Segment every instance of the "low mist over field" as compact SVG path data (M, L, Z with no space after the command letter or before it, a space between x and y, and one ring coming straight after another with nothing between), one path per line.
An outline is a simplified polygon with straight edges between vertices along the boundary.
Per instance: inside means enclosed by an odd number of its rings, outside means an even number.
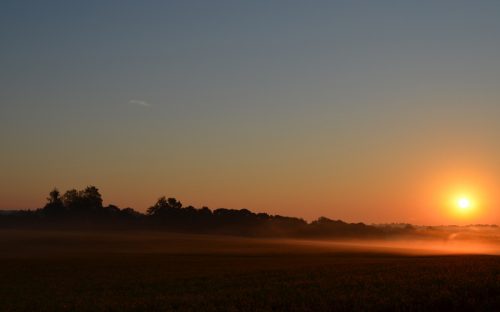
M0 311L28 311L35 307L39 311L69 310L74 311L142 310L215 311L225 310L246 311L293 311L411 310L493 310L500 304L499 277L500 257L488 255L499 250L484 249L466 242L445 242L431 239L423 241L405 239L383 240L346 240L340 241L238 237L223 235L182 234L153 231L100 231L0 230Z
M411 226L413 230L382 241L371 242L379 246L388 246L415 249L430 250L454 253L475 253L500 254L500 228L495 225L480 225L458 226ZM402 227L395 225L385 225L381 227ZM406 229L409 225L404 226Z
M2 247L0 253L2 257L31 256L35 257L56 254L64 255L93 253L130 254L140 253L151 254L190 254L194 255L217 254L249 255L282 254L377 254L410 255L456 255L467 254L500 255L500 242L497 227L493 230L480 227L479 231L475 228L473 234L469 233L470 228L465 229L462 233L455 231L445 239L434 236L417 237L399 236L394 236L384 239L308 239L278 238L258 238L222 235L193 234L171 233L162 231L140 230L131 231L115 230L100 230L96 231L80 230L0 230L1 234L0 243ZM438 234L444 234L444 230Z

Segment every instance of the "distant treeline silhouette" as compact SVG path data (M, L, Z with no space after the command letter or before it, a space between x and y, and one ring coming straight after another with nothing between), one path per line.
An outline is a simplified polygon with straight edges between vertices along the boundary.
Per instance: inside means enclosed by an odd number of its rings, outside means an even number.
M212 210L207 207L197 208L190 206L184 207L181 202L174 198L161 197L144 214L131 208L120 208L114 205L103 206L102 196L96 186L89 186L82 190L71 189L62 194L55 188L50 192L44 207L36 210L29 210L13 211L0 215L0 227L71 228L106 228L166 230L180 232L224 234L273 237L321 237L325 238L336 237L367 237L380 238L390 233L382 228L359 223L347 223L340 220L333 220L323 217L309 223L302 219L264 213L254 213L246 209L231 209L221 208ZM396 231L403 232L411 231L412 228L406 227Z

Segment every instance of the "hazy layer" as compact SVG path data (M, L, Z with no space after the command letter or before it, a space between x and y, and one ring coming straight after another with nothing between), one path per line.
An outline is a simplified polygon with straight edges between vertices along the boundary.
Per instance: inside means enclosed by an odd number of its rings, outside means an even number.
M433 237L422 239L398 238L387 240L334 240L262 239L226 236L182 234L148 231L133 231L129 232L117 231L36 231L2 230L0 234L0 257L4 258L35 257L52 257L56 255L67 257L102 254L164 254L181 255L185 254L200 255L243 255L302 254L328 254L417 255L476 254L500 255L500 241L498 235L494 236L459 239L452 237L444 240Z

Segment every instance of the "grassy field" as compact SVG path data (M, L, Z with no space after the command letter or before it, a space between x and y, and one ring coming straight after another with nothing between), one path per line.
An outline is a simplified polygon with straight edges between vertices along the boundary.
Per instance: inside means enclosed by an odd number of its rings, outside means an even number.
M436 252L418 251L387 247L382 248L351 244L286 240L268 240L217 236L173 234L153 232L98 232L0 231L0 311L145 311L288 311L401 310L405 311L420 310L458 311L462 310L495 311L500 305L500 257L483 255L440 255Z

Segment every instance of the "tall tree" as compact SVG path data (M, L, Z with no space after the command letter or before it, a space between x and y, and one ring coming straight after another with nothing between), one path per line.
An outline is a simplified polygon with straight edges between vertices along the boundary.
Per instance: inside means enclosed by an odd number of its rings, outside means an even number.
M47 204L44 206L43 210L46 214L53 215L58 215L62 214L65 210L61 196L59 191L56 187L49 193L49 197L47 199Z
M81 210L82 205L79 193L76 189L72 189L65 192L62 198L63 203L67 210L71 212L75 212Z
M102 203L103 203L102 197L97 187L93 186L88 186L82 191L79 194L84 204L84 209L90 211L98 211L102 209L103 207Z

